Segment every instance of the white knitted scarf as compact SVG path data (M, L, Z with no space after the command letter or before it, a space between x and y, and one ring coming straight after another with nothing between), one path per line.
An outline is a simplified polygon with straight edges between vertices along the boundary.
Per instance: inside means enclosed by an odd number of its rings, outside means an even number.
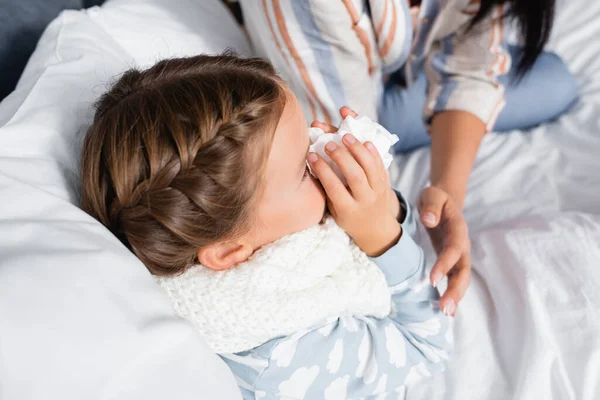
M382 317L389 315L391 304L390 293L383 273L354 243L330 217L324 223L282 238L257 250L249 260L225 271L215 271L198 264L177 277L157 277L159 283L167 292L177 312L193 323L213 351L220 354L235 353L251 349L279 336L283 336L312 327L332 317L356 315Z

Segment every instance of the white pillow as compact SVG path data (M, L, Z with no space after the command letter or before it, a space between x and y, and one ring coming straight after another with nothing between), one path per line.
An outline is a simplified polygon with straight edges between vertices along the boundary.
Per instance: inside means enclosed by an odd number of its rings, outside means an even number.
M178 56L191 56L199 53L218 54L229 48L233 48L237 53L247 56L251 55L249 43L232 16L220 0L176 0L172 1L160 0L110 0L100 9L94 8L87 11L96 23L108 32L123 49L132 56L137 65L145 67L152 65L162 58Z
M249 55L248 45L242 33L219 0L160 0L148 1L112 0L106 6L87 11L65 12L47 28L14 93L0 104L0 399L82 399L94 397L110 399L239 399L240 395L233 377L223 362L207 348L190 325L175 315L166 296L142 264L105 228L78 208L78 163L81 139L93 115L92 104L109 82L131 65L147 65L162 57L206 52L217 53L230 45Z

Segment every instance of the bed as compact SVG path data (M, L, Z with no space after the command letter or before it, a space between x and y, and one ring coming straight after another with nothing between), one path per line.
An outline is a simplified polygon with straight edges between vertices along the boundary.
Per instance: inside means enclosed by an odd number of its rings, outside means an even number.
M465 210L473 246L473 273L471 285L456 317L454 333L456 349L445 375L436 377L433 385L422 385L406 394L411 399L600 399L600 75L600 3L586 0L559 1L556 25L549 47L563 57L578 80L581 100L570 112L558 120L529 131L487 136L482 146L470 181ZM399 157L392 175L395 184L414 199L428 179L430 151L422 149L406 156ZM428 258L432 260L433 252L428 245Z
M195 398L238 399L234 381L221 361L205 347L188 324L175 316L166 298L147 271L110 233L78 208L78 160L80 139L92 115L92 102L118 74L131 65L146 66L165 56L217 53L230 46L247 55L251 47L219 1L169 0L110 0L101 8L65 12L47 28L15 91L0 104L0 399L89 398L91 393L110 399ZM455 354L445 373L397 395L407 399L600 399L600 139L600 3L592 0L561 0L551 47L565 59L579 81L581 102L558 121L524 132L486 136L472 175L465 211L473 244L473 281L455 319ZM425 148L397 158L392 168L392 182L414 201L428 179L429 150ZM423 240L429 262L434 259L430 244Z

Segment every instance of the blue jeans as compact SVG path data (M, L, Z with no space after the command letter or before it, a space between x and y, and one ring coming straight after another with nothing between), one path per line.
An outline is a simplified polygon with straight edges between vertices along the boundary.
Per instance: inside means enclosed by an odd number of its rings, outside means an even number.
M506 106L500 114L494 128L495 133L517 129L525 129L556 118L569 109L578 100L578 92L575 79L561 59L553 53L542 53L532 68L520 81L515 79L516 73L516 66L522 52L520 48L513 46L508 48L513 60L513 68L498 80L505 86ZM427 83L425 73L422 71L415 82L408 88L391 81L386 85L379 113L379 122L391 132L399 136L400 140L395 147L395 152L405 152L429 144L431 140L422 119L424 104L426 100L426 89Z

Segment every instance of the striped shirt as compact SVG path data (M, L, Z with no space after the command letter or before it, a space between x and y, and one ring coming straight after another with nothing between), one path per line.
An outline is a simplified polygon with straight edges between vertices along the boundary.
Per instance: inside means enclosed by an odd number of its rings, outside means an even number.
M240 0L247 28L257 54L270 59L300 100L308 120L319 120L335 124L341 122L337 109L347 104L359 113L377 119L378 106L382 98L384 75L400 70L410 85L420 73L426 73L428 82L427 99L423 113L426 123L437 112L448 110L468 111L482 120L490 130L504 105L504 89L497 78L509 71L511 60L503 46L504 26L504 6L497 6L481 23L469 30L471 21L479 9L479 0L423 0L413 28L408 0Z

